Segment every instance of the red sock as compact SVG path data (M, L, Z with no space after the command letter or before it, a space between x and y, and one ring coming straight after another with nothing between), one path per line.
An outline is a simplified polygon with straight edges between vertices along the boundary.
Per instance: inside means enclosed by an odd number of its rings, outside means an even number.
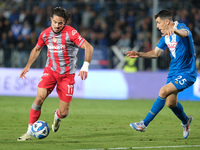
M64 118L60 116L59 111L58 109L56 112L57 116L59 119Z
M35 110L31 107L29 118L29 125L31 125L39 119L41 112L41 110L36 110L38 111Z

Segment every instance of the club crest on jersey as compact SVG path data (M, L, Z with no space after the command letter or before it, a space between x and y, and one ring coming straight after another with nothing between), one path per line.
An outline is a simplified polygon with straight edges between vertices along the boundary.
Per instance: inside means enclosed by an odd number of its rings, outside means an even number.
M56 43L57 42L57 38L53 37L53 42Z
M78 32L76 30L72 30L72 36L73 36Z

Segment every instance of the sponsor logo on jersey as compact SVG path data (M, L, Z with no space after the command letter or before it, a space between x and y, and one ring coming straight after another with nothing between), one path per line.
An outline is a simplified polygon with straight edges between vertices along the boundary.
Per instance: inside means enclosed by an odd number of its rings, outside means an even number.
M79 34L78 40L81 41L82 39L82 38Z
M170 50L173 57L176 58L176 50L175 52L176 48L177 44L178 45L176 41L171 41L173 42L169 42L167 45L169 49Z
M49 50L53 49L57 49L57 50L61 49L65 49L67 47L64 45L59 45L55 46L51 45L47 45L48 49L51 49Z
M172 41L172 42L167 44L169 49L172 50L170 49L175 49L177 45L177 42L176 41Z

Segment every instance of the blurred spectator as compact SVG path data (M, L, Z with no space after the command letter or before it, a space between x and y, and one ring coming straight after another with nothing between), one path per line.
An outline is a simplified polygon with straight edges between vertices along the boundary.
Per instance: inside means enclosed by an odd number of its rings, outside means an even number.
M27 10L26 13L26 17L24 18L24 22L28 22L29 26L30 24L31 30L32 31L34 31L35 27L34 21L35 19L35 15L29 10Z
M11 67L11 58L12 50L14 49L15 45L15 41L11 31L10 30L7 34L7 32L3 32L1 41L1 45L3 50L3 57L4 67Z
M145 46L143 45L144 43L145 40L145 45L146 43L146 42L150 42L151 40L152 35L151 34L151 30L150 25L151 27L151 23L149 19L150 18L145 17L140 23L141 23L138 29L137 40L137 44L140 46ZM151 50L150 48L149 50Z
M13 7L11 11L11 13L9 19L11 24L13 24L17 19L19 22L19 14L14 7Z
M130 34L131 38L130 36L131 43L130 44L130 48L133 48L136 40L136 37L135 32L136 32L134 28L132 28L129 26L127 26L125 30L125 32Z
M90 5L87 5L85 9L82 13L82 27L85 28L89 28L90 26L89 22L90 23L91 16L92 18L92 13L91 12L92 10Z
M2 35L1 42L1 46L3 50L3 61L4 67L11 67L11 48L9 46L9 42L7 37L7 33L5 32L3 32Z
M117 20L119 25L121 28L125 27L126 23L126 12L125 8L121 8L119 13L118 16L118 20Z
M72 22L72 26L76 29L79 30L79 28L81 24L82 21L81 18L82 20L81 15L78 8L76 6L72 8L72 14L71 18Z
M4 23L3 32L4 30L7 34L11 29L11 25L9 20L7 19L5 19Z
M106 18L105 16L105 20L108 25L108 29L110 32L113 28L115 24L117 19L116 15L113 10L110 10L109 8Z
M97 21L98 21L98 25L101 23L99 21L101 21L97 19L99 19L97 15L97 12L93 10L91 12L91 16L89 20L89 27L91 28L95 28L96 25L97 27Z
M128 12L127 19L127 26L131 27L131 28L135 29L135 20L134 11L133 10L129 10Z
M23 38L23 39L28 38L30 38L31 30L31 28L29 24L27 23L29 22L24 22L21 33Z
M115 45L117 43L121 36L122 30L121 32L120 28L116 27L116 29L114 29L111 33L109 37L109 46Z
M120 38L116 44L118 46L123 48L130 47L131 43L131 34L129 33L123 33Z
M5 5L2 11L3 14L5 18L9 19L11 14L11 11L8 7L8 5Z
M17 67L22 68L25 66L28 60L29 56L29 50L28 52L29 48L27 51L27 45L29 45L30 41L28 40L30 39L25 37L24 41L23 38L22 34L20 34L17 39L17 44L18 56Z
M35 6L35 8L37 12L35 18L35 23L34 21L35 25L35 30L38 36L40 36L38 35L42 32L43 28L47 27L46 26L46 18L45 9L43 8L39 9L39 8Z
M45 0L41 0L39 4L39 8L43 8L42 9L44 8L44 10L47 6L47 1Z
M22 25L23 24L27 14L26 15L26 11L23 9L21 9L19 15L19 21Z
M20 24L18 19L14 20L14 22L11 26L11 30L15 39L17 40L18 36L21 34L22 28L23 27L22 24Z
M1 11L0 13L0 21L3 23L6 19L3 13Z
M188 16L188 12L187 9L182 9L179 15L181 16L179 17L178 22L180 22L186 24L186 26L188 26L189 20Z
M95 18L97 19L94 19L93 26L92 27L92 31L94 32L98 32L96 33L102 32L101 27L101 22L99 18Z
M3 22L4 21L0 21L0 35L2 35L4 27Z
M108 40L105 33L101 32L99 33L98 34L98 39L97 46L102 47L108 47Z

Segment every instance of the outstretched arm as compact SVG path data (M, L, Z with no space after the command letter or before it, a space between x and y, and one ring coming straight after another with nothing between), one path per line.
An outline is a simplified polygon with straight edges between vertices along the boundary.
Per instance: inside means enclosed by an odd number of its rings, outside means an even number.
M81 47L81 48L85 49L85 58L84 63L78 75L79 76L80 76L82 80L85 80L87 77L88 68L92 58L94 48L93 48L91 44L89 44L86 40Z
M32 50L30 54L29 59L25 67L22 71L20 75L20 78L23 78L21 79L26 78L25 74L29 71L32 64L37 58L39 56L41 49L42 48L38 48L35 46Z
M139 57L146 58L152 58L150 59L159 57L162 51L162 50L157 47L155 49L148 52L143 52L129 51L125 53L126 55L126 57L135 58Z
M181 29L171 28L167 30L162 36L164 36L168 35L169 36L175 33L176 34L180 37L183 38L187 36L188 36L189 32L185 29Z

